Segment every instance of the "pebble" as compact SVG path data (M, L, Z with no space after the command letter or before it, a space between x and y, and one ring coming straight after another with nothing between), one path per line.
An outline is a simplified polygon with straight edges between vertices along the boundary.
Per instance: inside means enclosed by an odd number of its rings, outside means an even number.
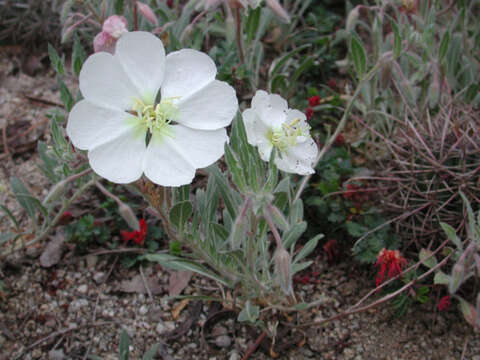
M218 347L225 348L226 348L230 346L232 342L231 338L227 335L220 335L215 339L215 343Z
M148 313L148 307L146 305L142 305L139 310L139 313L142 315L144 315Z
M77 290L78 292L82 294L86 294L88 290L88 286L85 284L81 285L77 288Z
M168 329L164 322L159 322L156 327L156 332L161 335L162 334L168 331Z
M74 311L76 311L83 307L89 306L88 305L88 300L84 299L77 299L70 303L69 310Z
M103 272L96 272L93 276L93 281L94 279L95 283L100 284L104 281L105 275L105 273Z
M63 360L65 357L64 353L62 349L58 349L60 350L53 350L49 351L48 355L48 359L51 360Z
M228 360L240 360L240 356L236 350L234 350L230 355Z
M345 348L343 351L343 356L344 354L345 359L350 360L348 359L353 359L355 356L355 351L353 349L349 348Z

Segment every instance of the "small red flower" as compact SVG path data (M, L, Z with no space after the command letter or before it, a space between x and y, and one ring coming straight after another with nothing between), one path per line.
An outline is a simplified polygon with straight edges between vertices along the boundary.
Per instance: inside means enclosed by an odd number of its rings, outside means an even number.
M330 78L327 84L330 88L335 89L337 88L337 84L335 79L331 78L331 80Z
M309 98L308 99L309 105L312 107L316 106L320 104L320 100L321 100L320 96L316 95L314 96L313 96Z
M379 253L375 266L380 266L380 268L376 278L376 285L377 287L384 281L385 277L390 278L396 277L402 273L402 267L407 265L406 259L402 256L398 250L388 250L384 248Z
M341 146L345 144L345 140L342 134L339 134L335 140L334 143L335 146Z
M174 1L172 0L167 0L166 3L169 8L173 8L174 6Z
M327 254L328 259L330 262L334 261L338 254L338 245L336 240L335 239L331 239L325 243L323 247L324 250Z
M59 225L64 225L70 223L73 217L72 212L68 211L64 211L66 212L63 212L59 219L57 223Z
M438 306L438 310L441 311L447 310L450 308L451 304L451 297L448 295L444 296L439 300Z
M305 113L307 120L309 120L313 117L314 113L313 109L310 107L308 107L305 112Z
M143 245L144 242L147 234L147 225L144 219L140 219L139 221L140 229L131 232L127 231L121 231L120 233L122 237L122 240L126 243L131 240L136 244Z

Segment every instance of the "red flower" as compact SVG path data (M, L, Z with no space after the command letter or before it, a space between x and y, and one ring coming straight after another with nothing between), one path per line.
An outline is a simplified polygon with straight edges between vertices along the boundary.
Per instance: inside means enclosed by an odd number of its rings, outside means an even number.
M380 269L377 275L376 280L376 285L377 287L384 281L385 277L390 278L396 277L402 273L402 267L407 265L406 259L402 256L398 250L388 250L384 248L379 253L375 266L380 266Z
M144 219L140 219L139 221L140 229L131 232L127 231L121 231L120 233L122 237L122 240L126 243L131 240L133 240L135 244L143 245L144 242L147 234L147 225Z
M57 222L58 225L64 225L70 223L73 217L72 212L68 211L64 211Z
M327 84L330 88L335 89L337 88L337 84L335 79L331 78L331 80L330 78Z
M320 96L316 95L314 96L313 96L309 98L308 99L309 104L311 107L316 106L320 104L320 100L321 100Z
M174 1L172 0L167 0L166 3L169 8L173 8L174 6Z
M335 146L341 146L345 144L345 140L342 134L339 134L335 140L334 143Z
M447 310L450 308L451 304L451 297L448 295L444 296L439 300L438 306L438 310L441 311Z
M330 262L334 261L338 254L338 245L336 240L335 239L331 239L325 243L323 247L324 250L327 254L328 259Z
M314 113L313 109L310 107L308 107L305 112L305 113L307 120L309 120L313 117Z

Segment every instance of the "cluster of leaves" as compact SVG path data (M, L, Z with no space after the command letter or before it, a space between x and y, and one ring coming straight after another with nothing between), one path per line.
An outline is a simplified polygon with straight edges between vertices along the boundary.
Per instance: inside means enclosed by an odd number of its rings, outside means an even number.
M419 248L433 237L440 239L438 222L445 221L456 227L465 221L462 211L462 200L459 194L463 188L470 200L475 199L477 190L476 179L473 170L477 165L480 154L477 137L480 121L474 110L480 105L479 86L479 62L474 50L480 36L476 20L480 10L478 1L467 2L461 1L451 6L436 2L416 2L406 6L397 1L386 1L379 7L358 6L351 11L347 25L350 37L351 60L360 79L369 70L374 72L370 79L360 87L360 95L355 104L359 122L367 130L364 137L357 142L358 148L363 149L365 156L377 160L380 166L375 181L384 198L382 209L395 223L396 231L403 234L408 241L413 238Z
M446 223L441 223L440 225L453 246L445 246L443 254L447 256L453 260L453 265L449 275L441 270L436 270L433 281L435 285L442 285L447 287L449 294L455 298L459 304L459 308L465 319L471 326L477 330L480 328L480 290L479 292L474 285L473 289L468 283L477 282L480 278L480 211L474 217L474 212L468 199L461 193L465 206L468 218L467 233L466 239L462 241L458 236L454 228ZM420 259L425 267L431 269L437 268L439 263L436 257L430 250L422 249L419 255ZM474 304L465 299L471 298Z
M352 166L351 155L346 146L337 146L332 149L317 166L317 175L313 180L311 188L307 194L306 204L310 207L309 218L312 229L323 229L327 239L334 239L339 242L343 242L350 246L351 242L347 243L344 241L363 239L357 242L352 251L358 261L372 263L376 261L379 251L384 248L396 248L398 244L398 239L392 232L389 226L382 227L381 231L373 231L386 221L376 206L377 200L375 194L368 190L368 185L360 181L350 180L365 173L366 168Z
M256 323L260 308L257 304L269 304L273 306L290 306L294 308L307 305L292 304L279 289L284 283L291 284L293 275L309 266L312 262L304 260L315 248L322 235L318 235L307 241L300 251L296 252L296 244L308 227L303 218L303 204L301 199L294 201L293 185L289 176L281 177L273 162L266 164L259 158L258 151L248 144L242 121L238 117L233 123L230 144L225 145L225 159L229 170L223 173L215 164L208 168L209 176L206 189L197 189L193 201L189 198L190 187L186 186L172 191L172 206L169 210L165 205L157 211L169 213L170 223L174 225L178 240L192 251L184 252L181 257L170 254L148 254L143 257L148 260L160 262L165 267L180 270L191 270L208 277L228 287L238 289L237 305L244 309L239 318ZM281 242L290 255L286 280L276 269L276 246L272 245L268 235L269 227L264 217L267 212L281 232Z

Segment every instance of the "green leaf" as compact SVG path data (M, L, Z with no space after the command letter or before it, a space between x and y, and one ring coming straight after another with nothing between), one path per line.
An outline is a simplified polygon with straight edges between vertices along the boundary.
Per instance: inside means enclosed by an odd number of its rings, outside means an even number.
M82 46L79 38L77 34L78 33L75 33L73 49L72 56L72 72L77 76L79 76L83 63L84 62L86 58L86 54Z
M115 14L122 15L124 12L124 0L114 0L114 6Z
M154 360L156 357L159 345L157 344L156 344L146 352L143 357L142 360Z
M59 78L58 76L57 81L59 87L60 95L61 100L65 107L65 109L68 113L72 109L74 102L73 96L72 96L70 91L63 81L60 77Z
M462 298L458 296L455 297L459 300L459 308L463 315L465 319L470 325L476 329L478 328L477 319L477 311L473 305L466 301Z
M288 249L295 244L302 234L306 231L307 227L307 223L303 221L304 222L296 223L291 227L291 229L284 233L282 239L283 244L286 249Z
M444 35L440 44L439 51L439 62L441 62L445 56L447 52L450 42L450 32L448 31L446 31Z
M450 276L441 271L437 271L435 274L434 279L434 284L437 285L448 285L450 281Z
M12 212L5 206L0 204L0 208L10 219L17 230L19 230L19 224Z
M431 269L431 268L435 267L438 263L436 258L434 257L436 256L430 256L432 255L432 251L422 248L419 253L419 258L422 264Z
M346 227L349 234L354 237L360 237L364 235L368 230L366 226L365 226L351 221L346 223Z
M455 244L458 250L462 251L463 249L462 243L461 241L456 234L456 232L454 228L448 224L443 222L439 223L449 239Z
M55 48L50 44L48 44L48 52L51 64L54 69L58 74L63 75L64 75L64 62L63 60L59 55Z
M402 41L399 30L398 25L394 20L391 20L392 27L394 35L394 57L397 58L401 55L402 47Z
M355 70L361 79L366 72L367 66L367 56L366 51L360 39L356 35L352 35L350 43L350 50L353 58Z
M34 198L29 191L19 179L13 176L10 181L11 189L13 193L19 204L23 207L27 214L31 219L34 219L36 210L35 204L33 200Z
M170 220L178 230L182 230L184 228L186 223L191 216L193 212L193 208L192 204L188 201L183 201L174 205L170 211L169 216Z
M250 43L254 38L258 28L260 20L261 11L261 7L260 6L255 9L250 10L249 13L246 26L247 42Z
M471 103L476 97L479 93L480 89L480 84L473 84L469 85L465 93L465 100L467 103Z
M166 254L158 253L156 254L147 254L141 257L141 259L157 262L166 268L174 270L185 270L192 271L209 278L219 282L225 286L229 287L230 285L227 281L218 275L212 272L203 266L193 262L189 260L183 259L172 255Z
M13 239L15 239L21 236L21 234L11 233L1 233L0 236L0 246L9 241Z
M298 253L294 260L294 264L308 256L317 246L318 245L318 241L324 237L324 235L323 234L319 234L315 236L315 237L308 241Z
M285 216L276 206L272 206L271 208L271 212L272 218L275 224L283 231L287 231L291 228Z
M293 263L291 269L292 275L305 269L309 267L313 262L314 261L305 261L307 262Z
M119 359L122 360L129 360L129 338L128 334L124 328L120 336L119 347Z
M238 321L242 322L246 322L247 321L253 323L255 323L259 317L260 309L260 307L256 305L252 305L250 301L251 300L247 300L244 307L238 316Z
M269 78L273 79L273 78L280 69L287 61L288 60L296 54L307 48L311 47L311 45L309 44L305 44L289 52L280 58L275 59L272 63L271 68L271 70L273 65L273 70L270 71Z

